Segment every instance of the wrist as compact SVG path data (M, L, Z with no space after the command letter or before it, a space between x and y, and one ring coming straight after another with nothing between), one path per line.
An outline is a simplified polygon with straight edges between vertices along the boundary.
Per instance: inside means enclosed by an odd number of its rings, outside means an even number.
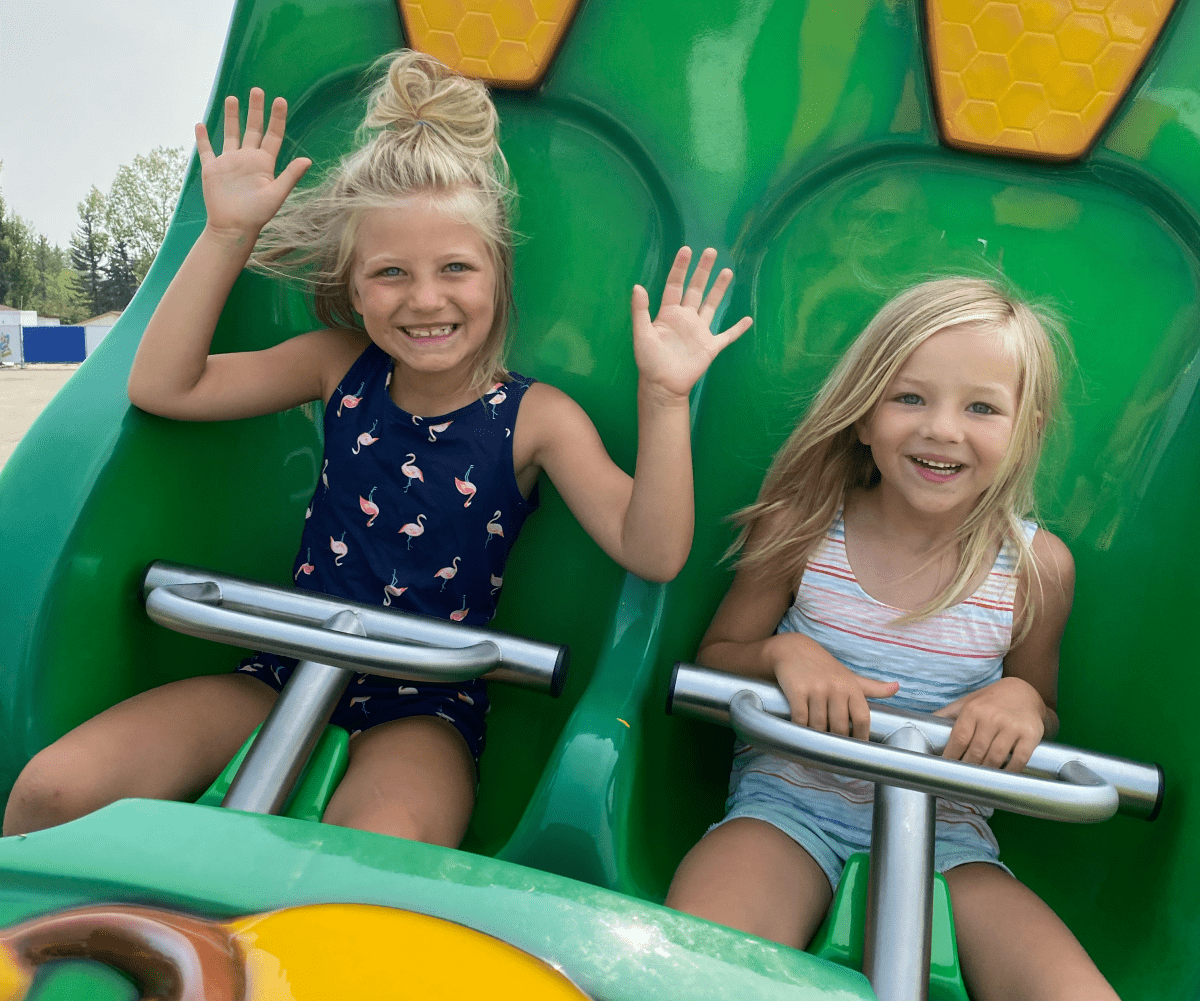
M214 225L211 221L206 224L201 238L212 245L227 252L233 252L241 254L248 258L252 252L259 235L259 229L252 227L225 227Z
M662 385L644 377L639 377L638 390L638 400L639 406L668 412L677 411L690 411L690 397L688 393L680 394Z

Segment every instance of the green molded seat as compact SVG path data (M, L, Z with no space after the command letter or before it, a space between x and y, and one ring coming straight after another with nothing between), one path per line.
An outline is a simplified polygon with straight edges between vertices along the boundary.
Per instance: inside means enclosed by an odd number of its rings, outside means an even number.
M327 725L302 773L294 791L281 814L295 819L320 821L333 793L347 768L349 735L339 726ZM260 728L256 728L208 790L195 802L199 805L220 806L232 782Z
M808 951L820 958L860 971L863 964L863 950L869 869L869 854L857 852L848 859L828 915L811 942ZM934 886L929 1001L969 1001L958 961L952 909L947 883L942 874L936 874Z

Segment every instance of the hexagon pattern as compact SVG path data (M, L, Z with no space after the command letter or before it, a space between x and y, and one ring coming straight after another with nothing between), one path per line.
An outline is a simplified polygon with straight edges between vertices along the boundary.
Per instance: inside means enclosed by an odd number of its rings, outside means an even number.
M512 89L531 89L541 82L566 32L580 0L398 0L406 35L412 47L435 56L459 73L481 79L493 86Z
M948 145L974 150L1049 160L1074 159L1086 153L1149 54L1176 0L938 0L926 0L928 35L941 132Z

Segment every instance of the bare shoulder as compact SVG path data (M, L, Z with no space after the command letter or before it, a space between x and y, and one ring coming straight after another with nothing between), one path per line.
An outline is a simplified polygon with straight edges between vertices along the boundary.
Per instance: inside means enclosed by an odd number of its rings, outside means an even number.
M370 343L369 337L362 331L323 328L293 338L298 351L303 351L306 356L311 358L320 375L323 402L327 403L338 383Z
M580 405L564 392L541 381L531 384L522 401L514 434L515 461L518 468L533 462L543 467L546 452L565 442L578 441L581 432L599 438L590 419Z
M1031 548L1035 568L1043 590L1048 600L1056 594L1064 598L1069 608L1073 594L1075 582L1075 567L1073 558L1068 547L1059 537L1043 528L1039 528L1032 539Z

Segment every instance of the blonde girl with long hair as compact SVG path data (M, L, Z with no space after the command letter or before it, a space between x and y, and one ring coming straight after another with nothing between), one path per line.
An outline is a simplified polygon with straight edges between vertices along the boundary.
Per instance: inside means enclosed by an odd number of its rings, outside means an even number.
M1060 373L1051 320L989 280L946 278L922 283L888 302L854 341L772 463L756 502L734 516L742 527L736 576L701 643L697 660L711 667L776 682L787 695L794 723L863 739L869 734L868 698L954 719L946 757L1020 772L1040 739L1054 737L1059 646L1073 597L1074 563L1064 543L1031 520L1034 480L1043 439L1058 406ZM873 789L869 782L839 777L739 745L732 770L726 816L683 858L666 904L795 947L804 948L826 912L848 855L869 848ZM1116 996L1072 934L1048 907L1004 867L984 809L938 800L935 865L949 881L963 972L973 998L1100 998Z
M404 50L390 59L363 125L372 138L313 188L288 197L311 162L300 157L274 173L284 134L286 102L276 97L264 129L264 93L252 89L244 135L236 97L226 99L223 151L215 156L203 124L196 128L208 222L148 323L129 376L129 399L141 409L180 421L228 420L267 414L319 399L324 406L324 459L302 529L292 576L299 587L482 626L493 617L509 548L537 501L537 480L545 471L586 531L617 563L643 577L662 582L676 575L690 550L694 517L687 394L716 355L751 325L748 317L716 336L709 327L733 276L726 268L708 288L716 251L705 250L688 282L689 249L676 255L656 319L650 319L648 291L635 285L632 296L633 348L638 368L638 451L633 478L614 465L586 413L564 393L508 370L505 355L512 301L511 183L497 140L497 113L483 84L458 76L430 56ZM227 675L186 679L135 696L79 726L34 757L18 779L6 809L4 833L18 833L62 823L121 797L186 799L202 793L269 710L295 662L260 652ZM472 811L488 701L484 682L435 685L359 675L334 711L332 721L351 731L349 767L325 813L326 822L451 846L459 844ZM265 350L210 355L213 332L235 281L245 266L306 282L323 326Z

